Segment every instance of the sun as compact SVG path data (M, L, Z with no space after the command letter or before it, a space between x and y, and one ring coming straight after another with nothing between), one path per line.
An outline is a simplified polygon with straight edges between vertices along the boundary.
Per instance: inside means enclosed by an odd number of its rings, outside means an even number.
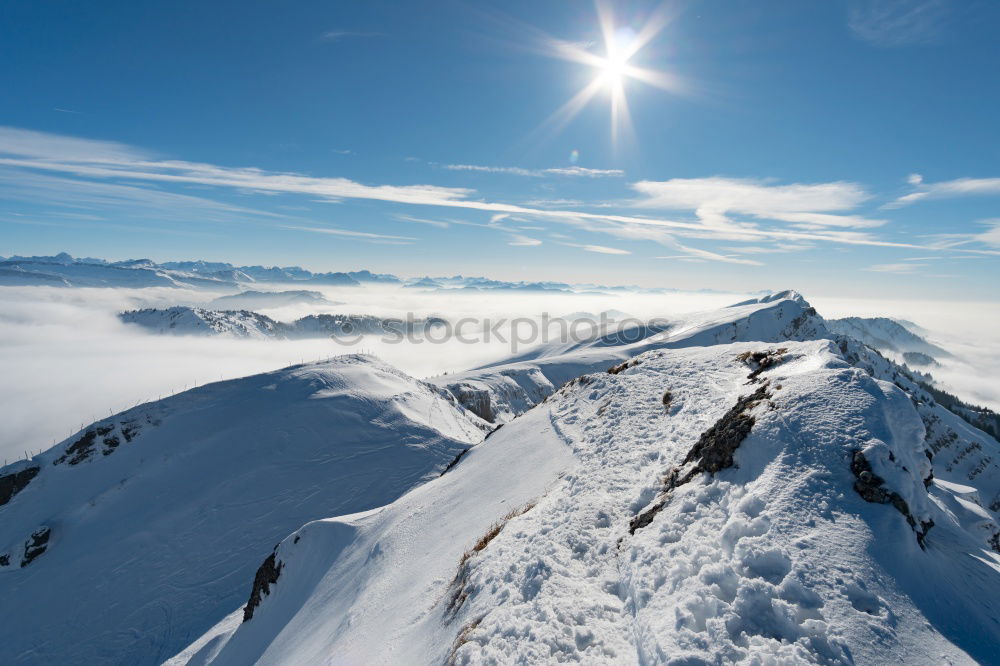
M627 62L622 56L609 56L601 63L599 77L603 85L607 87L609 90L613 90L622 84L627 72Z
M677 77L668 73L639 66L631 61L669 22L670 17L664 5L657 11L641 20L628 21L617 24L609 3L598 0L597 6L598 20L603 40L603 56L578 44L553 39L549 45L551 53L557 57L589 66L597 70L597 74L592 81L549 117L542 127L552 131L566 125L575 116L603 89L610 99L611 133L612 144L617 145L620 134L632 134L631 122L625 90L627 80L634 80L676 93L681 87Z

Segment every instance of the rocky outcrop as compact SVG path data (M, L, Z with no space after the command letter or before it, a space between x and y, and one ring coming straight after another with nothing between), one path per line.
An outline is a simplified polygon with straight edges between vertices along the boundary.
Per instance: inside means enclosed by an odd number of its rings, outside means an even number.
M18 471L0 476L0 506L7 504L13 497L27 486L30 482L40 471L40 467L35 466L22 469Z
M672 469L664 480L664 485L659 499L632 519L629 526L630 535L639 529L648 526L669 500L670 492L676 488L687 483L700 473L714 474L723 469L734 466L733 454L751 431L757 419L749 412L755 407L770 398L766 383L752 393L739 398L736 404L713 425L701 435L699 439L689 451L681 465Z
M919 544L923 549L926 535L934 524L933 520L922 521L918 522L913 516L907 503L898 493L887 488L883 479L875 474L870 463L862 451L858 450L852 455L851 470L856 478L854 488L862 498L869 502L884 504L892 504L904 517L909 525L915 532Z
M495 422L496 416L493 411L490 393L486 390L473 388L466 385L457 385L450 388L453 394L460 404L471 412L485 421L491 423Z
M747 351L737 356L737 360L744 363L751 368L751 372L746 376L749 380L754 381L758 378L760 374L769 369L778 365L786 360L787 348L780 348L761 351Z
M51 534L51 529L45 525L35 530L25 543L24 555L20 565L22 568L28 565L47 550L48 544Z
M283 566L281 562L276 560L276 555L273 551L265 560L258 569L255 576L250 597L244 609L243 622L247 622L252 618L257 607L262 603L263 597L270 593L270 587L277 582Z

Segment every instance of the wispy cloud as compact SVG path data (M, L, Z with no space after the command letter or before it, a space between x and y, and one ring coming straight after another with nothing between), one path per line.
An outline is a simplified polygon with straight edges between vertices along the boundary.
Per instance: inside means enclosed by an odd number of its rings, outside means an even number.
M666 244L673 235L690 238L738 241L820 242L887 247L922 248L912 243L887 241L859 231L826 227L858 225L861 219L846 215L833 215L828 211L845 209L869 197L862 187L851 183L776 186L757 181L726 179L696 179L638 183L633 187L648 196L637 205L696 210L697 221L615 214L590 210L532 207L473 198L475 189L426 185L369 185L341 177L316 177L299 174L163 159L125 145L0 127L0 165L21 173L52 172L76 176L77 188L99 185L95 179L228 188L244 194L296 194L327 202L358 199L486 212L494 216L515 216L523 220L589 225L594 232L633 238L652 238ZM742 210L753 216L791 219L792 225L777 227L729 220L724 213ZM504 230L500 223L491 223L490 228ZM477 224L450 220L456 224Z
M395 218L402 221L414 223L423 224L440 228L446 228L450 226L448 221L416 217L408 215L396 215Z
M84 181L28 171L0 167L0 199L31 204L43 202L48 209L47 216L64 216L60 209L95 211L104 211L110 208L119 211L126 211L135 217L147 220L189 221L193 219L215 222L244 222L252 218L283 219L287 217L273 212L228 203L204 197L118 183Z
M254 168L232 168L200 163L171 160L156 160L151 155L117 143L79 139L12 128L0 128L0 165L60 172L95 178L120 178L158 182L195 184L237 188L248 192L309 194L332 199L357 198L418 204L438 203L459 200L472 193L470 189L420 185L395 186L391 185L368 186L345 178L319 178L290 173L269 172Z
M581 247L586 251L603 254L620 255L627 255L631 254L631 251L599 245L592 245L588 244Z
M895 47L932 42L940 36L949 10L949 3L945 0L852 0L848 10L848 25L855 36L871 44L881 47Z
M771 246L753 246L749 245L745 246L727 247L722 249L735 254L768 254L798 252L813 249L815 246L811 244L779 244Z
M375 31L363 31L341 30L331 30L321 34L321 39L325 41L332 42L340 41L351 38L358 38L381 37L387 36L387 33Z
M988 227L987 231L974 235L974 240L991 246L1000 249L1000 219L990 220L984 222Z
M908 182L915 187L916 191L902 196L887 204L885 208L896 208L912 204L921 200L962 197L967 196L1000 195L1000 178L963 178L927 184L919 174L913 174L908 177Z
M467 164L445 164L443 168L454 171L465 171L533 177L558 176L594 178L613 177L624 177L624 171L616 169L595 169L576 166L539 169L528 169L519 167L475 165Z
M1000 256L1000 219L989 219L979 222L985 227L985 231L966 233L952 233L934 234L929 237L933 239L932 248L955 250L952 258L969 259L980 257ZM993 249L980 249L967 247L968 245L977 243Z
M629 255L633 253L627 250L599 245L574 243L568 242L563 242L559 244L571 247L575 247L589 252L612 255Z
M764 234L772 239L799 243L822 240L850 244L877 244L881 243L869 234L855 230L879 227L885 224L884 220L871 219L846 212L871 199L868 193L860 184L840 181L810 184L775 184L769 181L715 177L688 179L673 179L666 181L641 181L633 185L633 189L645 196L634 202L634 206L693 212L700 221L702 233L690 232L687 237L717 238L743 242L759 240L762 229L758 224L732 219L732 215L747 215L759 220L772 220L785 223L785 232L772 228ZM715 253L709 253L700 257L708 260L757 265L761 262Z
M77 161L95 163L124 163L146 159L153 159L156 155L113 141L85 139L11 127L0 127L0 153L56 162L69 161Z
M743 265L756 266L764 266L762 262L731 255L726 255L701 249L689 247L681 244L677 244L677 248L685 254L670 256L661 256L656 258L661 259L678 259L704 261L711 261Z
M512 236L508 244L512 246L538 246L542 244L542 241L540 240L517 234Z
M323 234L340 236L382 244L409 244L419 239L411 237L381 234L367 232L361 232L328 227L315 227L291 225L283 225L281 228L292 230Z
M794 223L811 227L835 227L858 228L876 227L884 224L885 220L872 220L853 215L834 214L830 211L846 211L855 208L871 197L860 184L840 181L827 183L776 185L766 181L717 177L687 179L678 178L665 181L639 181L631 187L645 197L635 202L638 207L695 211L699 218L716 227L733 227L725 215L734 213Z
M543 173L552 175L595 178L602 177L620 177L624 176L624 171L617 169L595 169L576 166L571 167L551 168L543 170Z
M912 274L918 272L918 269L924 267L926 264L908 262L906 263L890 263L873 265L863 270L874 272L904 274Z

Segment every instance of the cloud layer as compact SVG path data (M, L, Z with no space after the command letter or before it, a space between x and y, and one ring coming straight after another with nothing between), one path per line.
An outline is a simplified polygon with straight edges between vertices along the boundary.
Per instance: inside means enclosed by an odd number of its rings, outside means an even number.
M452 218L437 220L424 215L399 214L397 219L441 227L456 224L479 226L510 234L511 245L528 247L541 243L536 237L518 237L519 231L557 224L620 239L652 241L693 259L761 266L762 260L740 257L739 243L748 244L746 254L791 251L827 244L948 251L955 244L900 241L877 234L888 222L857 212L875 198L863 185L854 182L790 183L725 177L677 178L660 181L644 180L628 185L635 197L617 200L571 201L550 200L545 206L489 201L470 188L422 184L367 184L343 177L326 177L169 159L120 143L68 137L9 127L0 127L0 196L26 202L49 201L69 206L80 199L112 207L123 200L142 206L161 218L167 210L205 211L207 215L230 220L248 219L293 231L336 235L362 242L398 244L420 242L417 236L381 233L379 229L336 229L312 220L212 200L213 189L242 194L282 194L306 196L309 200L335 203L350 199L376 201L399 206L491 214L490 225ZM960 179L939 183L925 183L916 175L909 180L915 191L890 203L898 208L926 198L1000 193L1000 178ZM622 178L623 171L572 166L537 170L452 163L444 168L454 171L571 179ZM691 246L696 241L728 241L730 250L723 252ZM990 244L992 235L966 236L964 244ZM588 252L605 245L577 239L576 246ZM504 217L526 226L519 228L498 221ZM196 193L165 191L166 187L187 188ZM648 211L671 212L671 216L649 215Z

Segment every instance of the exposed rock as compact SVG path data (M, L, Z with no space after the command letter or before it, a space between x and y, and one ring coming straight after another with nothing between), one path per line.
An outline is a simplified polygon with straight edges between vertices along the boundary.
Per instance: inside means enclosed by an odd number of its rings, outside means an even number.
M673 468L664 480L663 489L658 500L634 517L630 523L629 531L632 535L639 529L648 526L669 500L669 493L674 489L685 484L702 472L713 474L734 464L733 454L752 429L756 418L748 412L770 397L766 382L753 393L739 398L736 404L713 425L701 435L698 441L689 451L681 466Z
M244 609L243 622L249 621L253 616L255 610L261 603L264 597L270 593L270 586L276 583L280 575L283 563L276 561L276 555L272 552L265 560L256 572L250 597Z
M445 474L458 464L462 458L471 448L470 446L469 448L463 449L444 469L439 476L443 476Z
M637 366L640 362L639 359L632 359L608 368L607 372L610 374L618 374L629 368Z
M51 531L49 527L43 526L36 530L25 543L24 556L20 564L22 568L26 566L46 551L50 537Z
M26 487L30 482L40 471L40 467L36 466L32 466L7 475L0 476L0 506L7 504L15 495Z
M761 373L770 368L777 366L785 360L787 352L787 348L779 348L753 352L748 351L737 356L737 360L744 363L753 369L746 377L750 380L756 380Z
M493 411L489 392L481 389L477 389L464 385L452 387L453 393L460 404L477 416L488 422L493 423L496 417Z
M53 464L57 465L67 461L70 466L75 465L87 459L93 454L97 433L96 429L87 429L79 439L68 446L63 455L56 459Z
M701 435L700 439L689 452L685 459L684 464L696 461L700 471L713 473L733 465L733 453L750 431L755 423L755 417L748 413L755 406L770 397L766 385L758 388L754 393L740 397L735 405L715 424Z
M861 450L856 450L853 455L850 469L856 478L854 489L868 502L884 504L892 504L905 518L910 527L915 531L919 545L923 550L925 538L930 529L934 525L933 521L923 521L918 525L911 512L905 500L897 493L886 488L883 479L874 473L870 463Z

